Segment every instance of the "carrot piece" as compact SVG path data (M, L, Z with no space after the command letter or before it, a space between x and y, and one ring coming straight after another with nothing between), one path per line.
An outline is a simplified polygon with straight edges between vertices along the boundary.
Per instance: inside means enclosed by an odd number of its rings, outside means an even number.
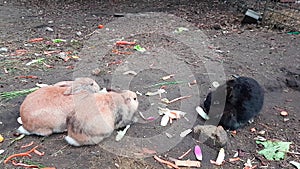
M154 158L156 160L161 163L165 164L172 167L176 169L178 169L180 168L176 165L168 161L161 159L155 155Z
M30 39L29 42L39 42L45 40L42 38L32 38L34 39Z
M103 29L104 27L104 25L100 24L98 26L99 29Z
M34 142L33 141L25 145L21 146L21 149L26 148L32 146Z
M12 160L12 164L15 166L20 166L26 168L38 168L38 166L36 165L31 165L19 162L18 164L16 161Z
M117 40L116 45L134 45L137 43L135 42L122 41L118 41Z
M45 152L41 152L35 149L33 152L38 155L41 156L42 156L46 153Z
M13 158L17 157L26 156L30 157L31 159L31 157L30 153L34 152L38 146L35 146L35 147L28 151L24 153L14 154L8 157L4 160L4 164L5 164Z
M24 153L14 154L6 158L6 160L4 160L4 164L5 164L13 158L16 157L21 157L26 156L31 157L31 155L30 154L26 152L27 153Z

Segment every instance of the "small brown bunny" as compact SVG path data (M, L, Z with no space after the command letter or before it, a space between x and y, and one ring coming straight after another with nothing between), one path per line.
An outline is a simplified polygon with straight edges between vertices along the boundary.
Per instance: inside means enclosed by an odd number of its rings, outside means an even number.
M59 82L52 86L43 87L31 93L27 96L23 102L20 107L20 114L22 123L23 125L16 130L20 133L28 135L33 134L44 136L47 136L53 133L58 133L66 131L66 119L69 113L73 111L75 107L74 102L74 97L85 97L91 93L95 93L99 92L100 87L93 79L87 78L81 78L77 78L73 81L67 81Z
M91 145L97 144L105 138L110 136L115 129L123 128L123 127L134 122L134 115L138 108L138 102L136 93L128 90L124 90L119 92L110 92L102 94L97 93L85 98L85 100L80 100L82 104L76 104L76 109L71 115L67 117L67 122L68 136L65 137L65 140L70 144L74 146Z

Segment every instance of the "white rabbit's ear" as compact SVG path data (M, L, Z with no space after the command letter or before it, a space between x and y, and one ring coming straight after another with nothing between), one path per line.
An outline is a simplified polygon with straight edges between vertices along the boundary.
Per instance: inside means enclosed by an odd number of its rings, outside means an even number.
M64 95L69 95L74 94L73 89L72 87L67 87L66 91L65 89Z
M64 93L65 95L69 95L76 94L80 92L85 90L85 86L81 86L76 84L71 85L73 86L67 87L67 88Z

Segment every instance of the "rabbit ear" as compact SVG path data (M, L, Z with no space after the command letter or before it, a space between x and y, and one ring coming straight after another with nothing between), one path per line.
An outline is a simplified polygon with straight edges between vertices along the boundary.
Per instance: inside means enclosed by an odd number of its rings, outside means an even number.
M72 87L67 87L66 91L65 89L64 95L69 95L73 94L73 90Z
M82 91L84 91L85 87L84 85L75 84L71 85L69 88L68 86L64 93L65 95L69 95L76 94Z

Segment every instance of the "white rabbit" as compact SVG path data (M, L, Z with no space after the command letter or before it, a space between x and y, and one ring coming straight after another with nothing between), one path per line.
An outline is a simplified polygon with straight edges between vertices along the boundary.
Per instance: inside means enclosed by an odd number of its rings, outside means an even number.
M134 114L138 108L138 102L136 93L128 90L124 90L120 92L113 92L113 91L103 94L97 93L89 96L82 100L78 101L82 103L76 103L76 108L74 112L68 116L67 121L68 136L65 137L65 140L70 144L74 146L91 145L97 144L105 138L110 136L115 129L121 128L125 126L134 122Z

